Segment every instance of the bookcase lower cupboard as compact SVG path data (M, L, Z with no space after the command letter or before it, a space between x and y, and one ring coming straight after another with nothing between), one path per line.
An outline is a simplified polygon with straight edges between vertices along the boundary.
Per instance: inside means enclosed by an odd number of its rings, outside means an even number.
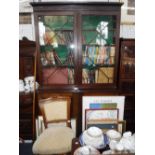
M119 37L120 31L120 21L121 7L122 3L114 2L109 3L107 2L32 2L31 5L33 6L35 26L36 45L37 51L37 78L40 85L38 92L38 96L63 95L71 96L72 100L71 109L71 117L74 117L77 121L77 135L81 135L82 113L82 96L87 95L120 95L121 93L119 87L119 72L120 60L119 62L120 54L119 56L120 41Z

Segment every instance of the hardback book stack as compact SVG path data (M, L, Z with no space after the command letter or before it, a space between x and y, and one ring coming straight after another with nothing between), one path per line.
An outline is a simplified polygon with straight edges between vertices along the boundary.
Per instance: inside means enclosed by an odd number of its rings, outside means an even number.
M92 46L85 46L83 53L83 65L89 65L87 66L94 65L114 65L115 61L114 59L115 57L115 46L94 46L90 45Z

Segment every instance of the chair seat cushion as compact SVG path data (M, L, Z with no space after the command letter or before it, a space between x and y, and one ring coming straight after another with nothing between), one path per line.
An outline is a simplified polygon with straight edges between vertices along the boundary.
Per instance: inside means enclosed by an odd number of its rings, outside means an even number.
M67 153L71 151L71 146L72 140L74 137L74 133L72 129L68 127L51 127L46 129L45 129L41 135L38 138L33 145L33 147L32 149L34 154L54 154Z

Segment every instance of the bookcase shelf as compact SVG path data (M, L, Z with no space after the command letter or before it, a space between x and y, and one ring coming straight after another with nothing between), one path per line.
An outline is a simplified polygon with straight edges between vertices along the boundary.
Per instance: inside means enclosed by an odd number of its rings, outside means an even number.
M49 65L43 66L43 68L74 68L76 66L70 65L51 65L53 64Z
M115 65L111 64L104 64L102 65L97 64L93 65L89 65L91 66L87 65L83 65L83 68L93 69L97 69L101 67L115 67Z
M100 45L95 43L91 43L89 44L83 43L82 46L97 46L98 47L102 45ZM104 45L105 47L112 46L116 46L116 44L111 44L109 45L108 44Z
M82 31L93 31L97 32L97 30L95 29L82 29ZM109 29L109 31L116 31L116 29Z
M61 32L70 31L75 31L72 29L58 29L60 30L56 29L58 30L53 30L57 32L58 31L63 31Z

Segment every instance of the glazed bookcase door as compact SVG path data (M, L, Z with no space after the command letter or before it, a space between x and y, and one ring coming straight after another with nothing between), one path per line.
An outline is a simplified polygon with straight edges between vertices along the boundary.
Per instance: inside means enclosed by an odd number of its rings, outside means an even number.
M74 16L72 15L43 15L38 17L39 42L40 46L40 58L42 82L43 85L50 85L69 84L73 84L75 83L74 76L75 69L74 68L74 22Z
M135 44L134 40L122 40L121 43L122 43L121 48L121 78L124 79L134 79L135 77Z
M82 84L113 84L115 80L116 76L115 75L116 61L115 63L116 57L116 47L117 49L116 43L116 30L117 30L116 26L117 24L115 15L82 15L81 18L81 27L82 57Z

